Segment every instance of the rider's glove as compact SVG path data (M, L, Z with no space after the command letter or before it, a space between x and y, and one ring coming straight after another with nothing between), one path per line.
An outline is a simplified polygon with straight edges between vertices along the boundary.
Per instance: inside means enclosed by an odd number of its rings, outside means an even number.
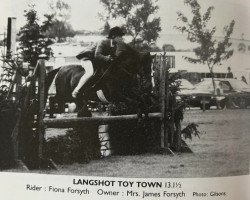
M109 62L112 62L113 61L113 57L112 59L111 55L106 56L108 57Z

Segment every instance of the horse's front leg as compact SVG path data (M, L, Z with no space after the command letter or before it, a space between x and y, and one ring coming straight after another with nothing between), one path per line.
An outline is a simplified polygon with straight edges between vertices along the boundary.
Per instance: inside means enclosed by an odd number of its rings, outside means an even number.
M136 113L138 118L138 122L136 123L141 124L142 124L143 120L143 109L141 109L141 102L138 101L133 98L131 98L127 96L123 96L123 99L125 104L131 106L135 106L136 104L137 113Z
M53 96L55 97L49 97L49 116L50 118L54 118L54 113L57 113L58 113L57 117L61 117L61 114L64 113L65 109L65 101L63 100L64 99L57 96ZM56 108L55 106L56 102L58 104L57 108L57 112L56 112Z
M79 98L78 97L76 101L77 111L78 109L77 116L80 117L92 117L92 115L90 111L88 109L88 105L86 100L83 100Z
M136 91L132 91L130 99L132 99L137 106L137 112L138 118L142 119L143 117L143 113L145 116L145 118L149 118L148 117L149 110L147 100L145 97L145 96L138 94L138 90L134 90Z

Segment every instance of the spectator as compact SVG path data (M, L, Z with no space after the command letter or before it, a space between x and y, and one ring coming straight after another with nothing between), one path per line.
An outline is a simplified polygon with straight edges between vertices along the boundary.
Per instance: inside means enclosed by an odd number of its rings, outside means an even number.
M227 69L228 71L225 78L234 78L233 75L233 73L231 71L231 67L228 67Z
M246 78L243 76L241 76L241 81L245 82L247 84Z
M217 86L215 90L215 93L216 97L215 97L217 105L217 109L222 109L220 104L221 100L223 100L225 97L222 95L224 94L222 82L219 82L219 85L215 85Z

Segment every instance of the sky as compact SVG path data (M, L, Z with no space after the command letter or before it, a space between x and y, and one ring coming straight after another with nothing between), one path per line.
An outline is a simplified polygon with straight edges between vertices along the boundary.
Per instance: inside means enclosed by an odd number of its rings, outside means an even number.
M221 36L223 32L223 26L229 24L233 18L236 22L233 37L241 39L244 32L244 39L250 39L250 27L248 23L250 16L250 0L199 0L203 12L210 6L216 7L212 14L210 24L217 27L217 36ZM71 15L70 22L75 30L79 30L83 29L88 30L97 30L101 28L104 23L98 16L98 12L102 12L104 9L98 0L63 0L71 6ZM0 0L0 11L1 15L0 22L0 35L6 29L8 17L17 17L17 28L19 28L25 24L24 11L27 7L28 3L35 3L38 13L40 17L48 11L48 2L52 0ZM176 11L180 11L190 17L190 8L183 4L183 0L158 0L159 9L156 15L157 16L161 17L162 34L181 34L173 27L178 24ZM119 25L119 21L115 21L110 25Z

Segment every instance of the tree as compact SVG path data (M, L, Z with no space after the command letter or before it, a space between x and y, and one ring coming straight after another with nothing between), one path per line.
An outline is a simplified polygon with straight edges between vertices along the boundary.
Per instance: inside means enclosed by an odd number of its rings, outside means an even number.
M43 55L45 59L49 59L50 56L52 52L52 49L48 46L53 43L52 39L45 36L45 31L49 28L51 23L51 19L49 15L45 15L46 20L44 21L42 25L39 25L38 22L37 12L35 9L35 5L29 5L29 9L24 11L27 23L22 27L21 28L18 34L19 37L21 54L23 58L24 62L28 62L33 67L35 66L40 56L43 54Z
M125 0L127 1L121 0L99 0L104 6L107 12L107 18L112 19L118 19L124 22L123 27L126 29L127 33L133 37L133 43L135 44L139 36L145 41L149 43L152 41L156 41L158 37L161 30L160 23L160 18L156 18L155 15L158 9L158 6L154 4L156 4L157 0Z
M68 4L61 0L57 0L56 2L53 0L52 0L49 5L52 13L51 15L52 17L52 24L48 30L47 31L47 36L57 38L58 42L63 42L68 37L73 37L75 36L75 32L72 27L68 21L70 17L71 8L70 7Z
M56 0L58 1L51 0L49 4L49 6L52 12L56 19L58 19L58 20L66 22L70 17L71 8L68 4L61 0Z
M214 90L215 92L215 86L213 70L215 65L220 65L223 60L227 60L229 58L233 55L233 50L230 48L232 44L229 41L231 34L232 34L235 22L233 19L230 24L224 27L224 37L220 42L213 38L216 31L216 27L208 28L208 23L211 18L211 13L214 8L213 6L210 6L202 16L201 11L201 7L197 0L184 0L184 3L190 7L193 15L192 19L190 21L182 12L177 12L178 18L184 25L176 27L180 31L187 34L187 39L192 42L198 43L198 47L194 49L195 54L197 58L185 57L189 62L194 63L199 63L206 64L211 74Z
M75 32L72 27L69 23L60 21L56 19L54 19L51 26L46 33L46 34L48 37L52 37L57 39L57 42L63 42L65 41L67 37L73 37L75 36Z

